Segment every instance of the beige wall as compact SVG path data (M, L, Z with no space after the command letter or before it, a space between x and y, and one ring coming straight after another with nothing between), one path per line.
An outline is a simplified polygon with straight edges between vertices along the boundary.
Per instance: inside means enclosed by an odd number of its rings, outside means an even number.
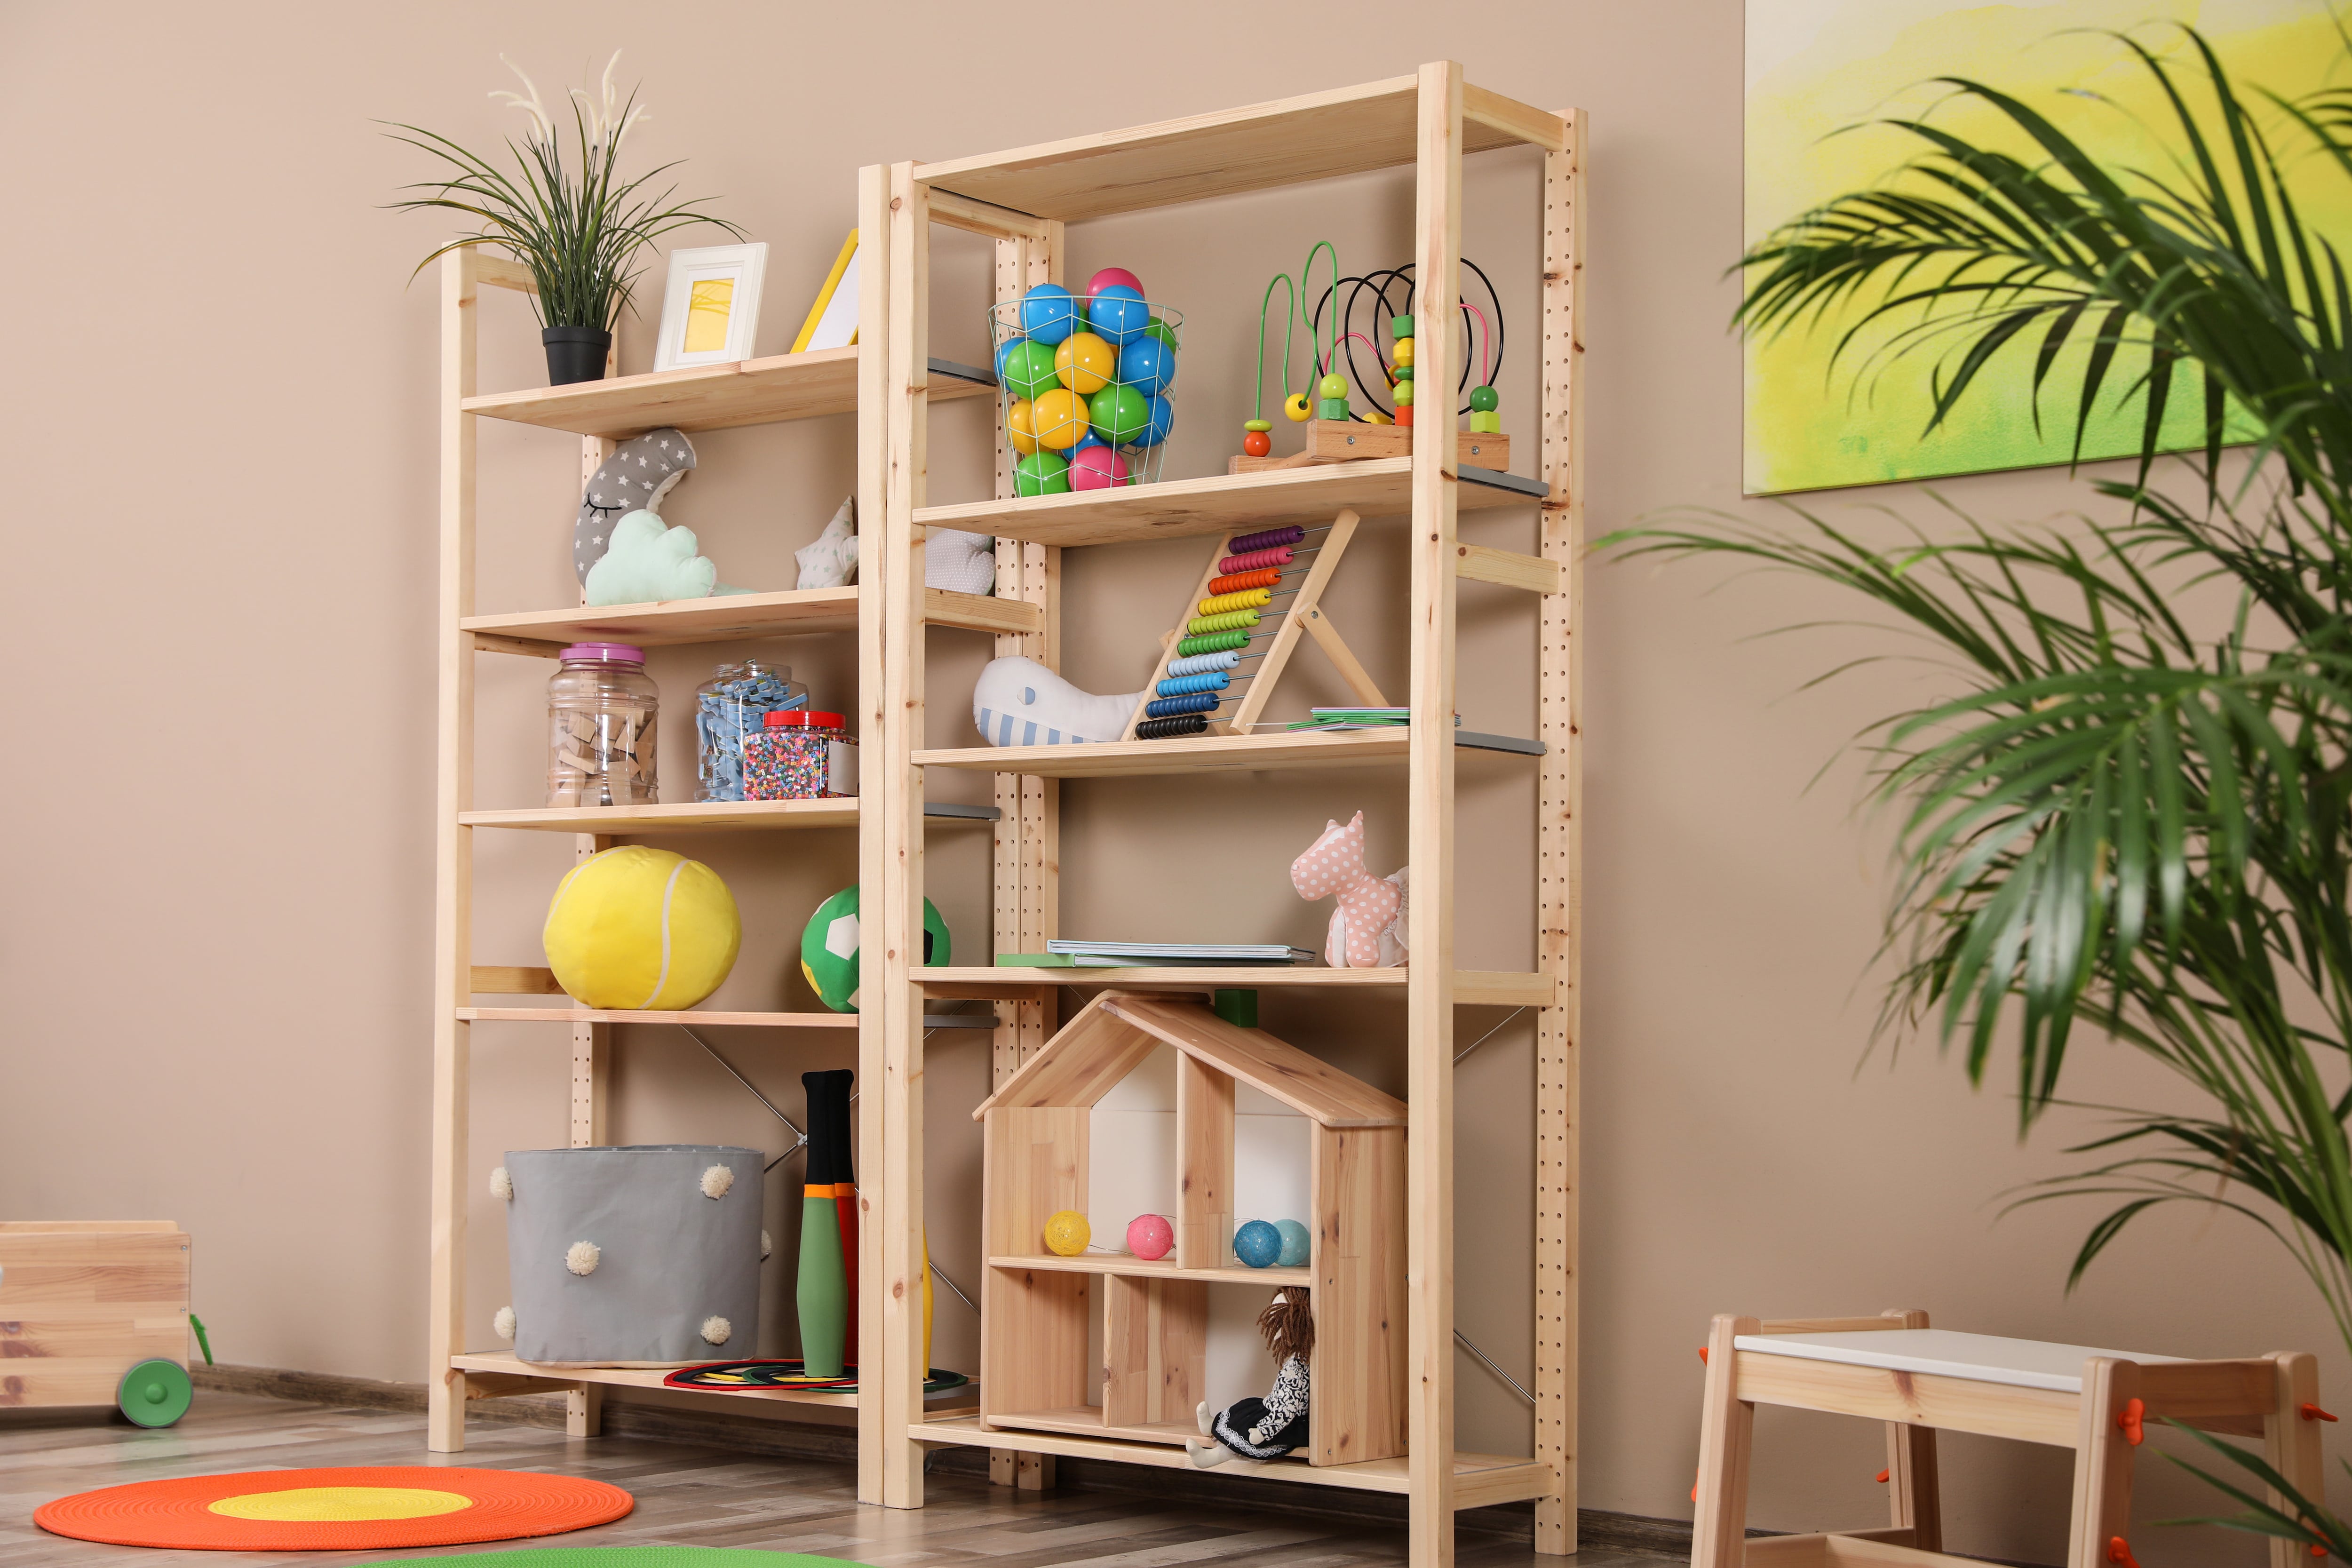
M1739 5L1735 3L1092 6L1045 37L989 7L481 4L351 7L227 4L0 6L14 224L5 258L12 755L0 1085L0 1215L176 1217L195 1236L196 1300L225 1360L415 1380L424 1358L433 673L436 293L406 274L443 226L379 208L423 163L369 122L407 119L479 144L511 126L486 100L504 50L553 89L619 46L655 110L637 155L688 159L680 179L772 245L762 348L782 349L852 216L860 163L961 154L1388 75L1449 54L1486 86L1593 113L1589 428L1594 531L1672 503L1737 504L1739 374L1723 272L1739 240ZM1792 696L1805 677L1879 641L1861 634L1753 642L1753 632L1853 607L1790 581L1601 565L1590 580L1582 1476L1587 1507L1685 1514L1706 1315L1931 1307L1948 1325L2197 1354L2334 1347L2308 1289L2242 1222L2186 1211L2143 1223L2071 1300L2061 1292L2082 1210L1996 1216L2003 1190L2055 1170L2076 1118L2015 1141L2010 1105L1921 1047L1864 1061L1880 868L1874 837L1849 814L1853 769L1805 784L1843 736L1927 688L1894 670ZM1366 807L1383 869L1402 842L1402 795L1391 780L1339 776L1074 787L1065 808L1067 931L1317 940L1321 921L1281 875L1326 817ZM1191 316L1171 474L1212 472L1239 439L1258 290L1328 235L1352 272L1409 254L1410 184L1390 175L1075 228L1071 272L1123 262ZM1460 1068L1459 1318L1465 1331L1522 1376L1528 1364L1529 1028L1517 1020ZM730 582L773 587L853 482L847 420L712 436L670 515L700 530ZM573 445L494 424L482 436L485 609L564 604ZM798 1005L791 948L810 905L854 875L847 836L697 845L743 899L748 945L721 1004ZM1192 543L1069 559L1068 668L1093 689L1132 689L1198 560ZM1525 773L1465 763L1461 948L1468 964L1526 963L1532 900ZM674 1029L624 1034L614 1135L773 1142L773 1122ZM1852 1520L1877 1508L1878 1436L1855 1426L1767 1415L1756 1519L1780 1528ZM2053 1558L2067 1491L2060 1455L1955 1442L1949 1485L1962 1549ZM1502 409L1524 443L1532 397L1535 163L1513 153L1473 164L1465 246L1502 281L1514 334ZM477 1036L474 1166L563 1138L562 1032L510 1026ZM983 1036L934 1038L932 1245L971 1287L969 1104L985 1076ZM1525 733L1532 718L1528 616L1501 590L1467 588L1463 609L1465 721ZM481 842L478 959L537 963L537 918L569 847L520 834ZM482 803L532 800L543 664L483 660ZM1395 1089L1402 1074L1391 1009L1270 998L1268 1025ZM1402 678L1402 560L1379 528L1338 584L1338 608L1383 681ZM966 954L986 947L984 837L935 832L931 883ZM985 255L941 232L937 352L977 357ZM2086 498L2060 474L1958 480L1947 492L1988 520L2040 518ZM984 494L984 412L971 404L936 421L934 500ZM1525 1440L1524 1408L1487 1372L1461 1361L1464 1446L1508 1450ZM828 1047L713 1037L795 1112L798 1070L849 1061L847 1034ZM520 303L499 296L485 310L484 386L532 384L536 337ZM716 649L660 657L670 799L691 786L687 695ZM2169 1089L2116 1049L2081 1045L2074 1094L2145 1104ZM980 643L933 637L933 735L957 737ZM471 1240L474 1342L504 1295L503 1235L485 1194ZM788 650L823 700L849 700L844 638ZM2143 1562L2252 1561L2172 1532L2144 1531ZM971 1364L970 1314L940 1297L940 1360ZM2202 1506L2152 1463L2144 1518ZM1482 514L1469 537L1527 545L1527 516ZM1286 701L1322 700L1339 689L1310 654ZM625 367L650 365L641 321L624 333ZM1922 511L1914 491L1854 498Z

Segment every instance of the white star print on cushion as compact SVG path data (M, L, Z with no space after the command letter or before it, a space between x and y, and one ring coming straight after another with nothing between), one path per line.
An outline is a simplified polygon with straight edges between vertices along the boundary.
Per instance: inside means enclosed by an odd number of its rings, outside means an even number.
M657 512L664 499L697 465L695 450L681 431L667 428L647 433L624 444L600 466L585 485L575 523L575 569L584 586L588 573L604 555L612 527L625 510ZM650 469L657 476L639 479L635 469Z

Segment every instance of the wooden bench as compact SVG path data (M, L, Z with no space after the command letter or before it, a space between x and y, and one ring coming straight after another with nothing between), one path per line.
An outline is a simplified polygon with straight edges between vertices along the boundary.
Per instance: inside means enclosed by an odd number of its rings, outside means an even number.
M2315 1356L2299 1352L2239 1360L2200 1361L1934 1330L1925 1310L1894 1310L1876 1317L1773 1321L1727 1315L1712 1320L1694 1528L1694 1568L1847 1568L1965 1563L1944 1552L1934 1445L1937 1428L2074 1448L2076 1457L2067 1568L2103 1568L2131 1562L2128 1536L2134 1454L2147 1424L2169 1417L2210 1432L2263 1439L2265 1458L2306 1497L2319 1497L2323 1479ZM1747 1539L1747 1493L1755 1405L1777 1405L1862 1416L1886 1423L1891 1520L1888 1529ZM2272 1568L2293 1568L2303 1549L2280 1540L2271 1544Z

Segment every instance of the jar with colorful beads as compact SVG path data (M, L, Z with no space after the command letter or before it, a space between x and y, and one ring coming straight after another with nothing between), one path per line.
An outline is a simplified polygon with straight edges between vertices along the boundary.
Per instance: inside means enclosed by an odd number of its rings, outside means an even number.
M747 742L761 731L766 713L808 707L808 688L791 679L790 667L772 666L753 658L719 666L712 677L697 689L695 720L698 751L698 801L730 802L744 800L743 768Z
M744 798L751 801L811 799L856 795L856 738L848 732L844 715L797 709L767 712L761 731L749 739L744 760Z

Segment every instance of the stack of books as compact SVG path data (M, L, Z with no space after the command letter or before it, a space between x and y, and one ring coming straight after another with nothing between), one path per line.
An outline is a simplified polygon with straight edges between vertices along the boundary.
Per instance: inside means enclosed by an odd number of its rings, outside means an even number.
M1251 967L1281 966L1313 962L1317 954L1278 943L1169 943L1093 942L1055 939L1047 943L1048 952L1042 954L999 954L994 961L999 967L1108 968L1129 967Z
M1403 707L1311 707L1308 720L1290 721L1284 727L1288 731L1344 731L1410 726L1410 709ZM1458 712L1454 718L1457 728L1461 721Z

